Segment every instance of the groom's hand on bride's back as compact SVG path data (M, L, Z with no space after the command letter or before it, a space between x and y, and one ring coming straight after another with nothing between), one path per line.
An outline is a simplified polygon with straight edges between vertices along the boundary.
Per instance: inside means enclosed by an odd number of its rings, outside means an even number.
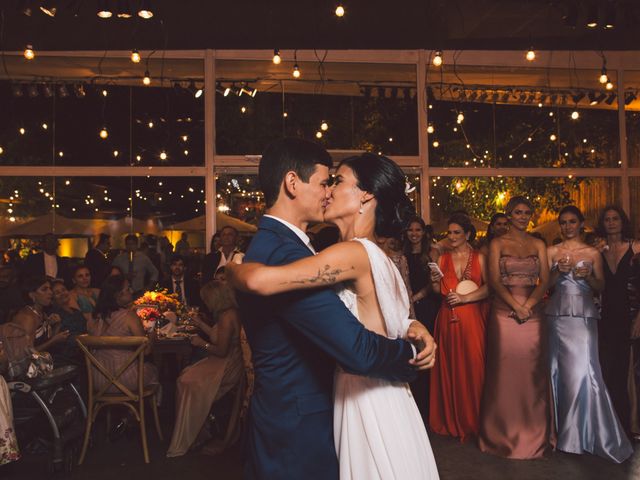
M415 346L418 353L414 359L409 360L409 363L413 365L419 370L426 370L432 368L435 364L435 355L437 346L433 338L424 325L417 321L413 321L407 333L407 339Z

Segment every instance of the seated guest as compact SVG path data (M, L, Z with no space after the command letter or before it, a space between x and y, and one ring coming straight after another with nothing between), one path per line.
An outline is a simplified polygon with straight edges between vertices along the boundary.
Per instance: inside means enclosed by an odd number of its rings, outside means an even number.
M196 281L185 275L186 267L184 257L177 255L173 255L170 262L170 269L171 275L167 280L160 282L159 286L171 293L176 294L181 302L188 306L200 306L199 291L199 287Z
M55 364L74 364L78 365L82 363L82 356L76 344L75 340L75 336L87 333L87 320L84 313L72 303L72 296L61 279L52 280L53 300L53 306L51 311L59 316L61 320L61 329L69 332L69 336L64 343L59 346L53 354Z
M91 319L93 311L95 307L99 292L99 289L91 287L91 273L88 267L83 265L79 265L73 270L71 278L74 286L70 293L71 297L70 296L71 305L81 311L87 320Z
M16 312L12 317L10 321L24 330L31 346L40 351L48 351L52 348L67 341L70 333L62 328L60 316L54 313L47 315L44 310L52 305L53 294L50 281L45 276L34 276L26 279L23 285L23 296L27 304Z
M203 286L201 292L202 301L213 314L216 325L210 328L203 320L196 319L195 323L209 338L208 343L196 336L191 339L193 346L204 350L208 357L185 369L177 380L176 405L176 421L167 456L171 457L184 455L193 445L203 427L213 403L234 387L239 381L243 373L243 363L240 345L240 323L238 318L237 305L231 288L218 281L212 281ZM218 453L219 449L211 448L211 453Z
M68 269L68 259L57 255L59 244L57 237L53 234L47 234L43 237L42 244L42 252L29 255L24 263L22 270L22 279L39 275L44 275L50 278L61 278L67 281L69 280Z
M111 245L110 240L110 235L103 233L99 235L99 239L94 248L90 249L85 256L84 263L89 269L91 277L91 287L95 288L99 288L102 282L105 280L109 273L110 269L109 261L107 255Z
M102 285L92 320L88 322L87 328L90 335L99 336L146 336L141 321L131 309L133 298L129 281L123 276L110 276ZM112 349L102 348L95 350L94 355L110 372L115 373L129 358L131 354L130 350L116 348ZM137 365L134 361L119 378L120 382L129 389L137 390L138 374ZM158 383L158 376L156 368L152 364L144 363L144 385L146 386ZM103 387L107 382L105 377L95 369L94 374L94 388L98 389ZM110 391L116 391L115 387L112 386ZM147 348L151 348L151 342Z
M18 460L20 456L15 432L13 424L13 411L10 393L4 377L7 372L8 366L8 361L2 344L0 341L0 440L0 466Z

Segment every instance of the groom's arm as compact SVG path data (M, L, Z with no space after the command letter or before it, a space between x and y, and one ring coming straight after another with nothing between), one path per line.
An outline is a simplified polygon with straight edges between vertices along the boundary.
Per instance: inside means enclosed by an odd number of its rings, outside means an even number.
M281 317L288 323L308 338L321 349L334 358L347 370L353 373L383 378L396 381L412 381L416 375L416 370L409 362L414 356L412 347L407 341L399 339L392 340L367 330L349 311L333 291L329 289L290 292L278 296L277 303L285 306L281 311ZM276 257L270 259L269 264L282 264L294 261L307 255L304 249L292 244L279 247Z

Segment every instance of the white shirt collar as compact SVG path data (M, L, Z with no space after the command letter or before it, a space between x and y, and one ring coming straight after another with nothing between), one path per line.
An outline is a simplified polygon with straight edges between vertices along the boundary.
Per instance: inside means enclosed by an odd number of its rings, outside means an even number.
M278 221L287 227L295 233L308 248L314 253L315 252L311 244L310 239L306 233L298 227L278 217L269 214L265 214L264 217L271 218Z

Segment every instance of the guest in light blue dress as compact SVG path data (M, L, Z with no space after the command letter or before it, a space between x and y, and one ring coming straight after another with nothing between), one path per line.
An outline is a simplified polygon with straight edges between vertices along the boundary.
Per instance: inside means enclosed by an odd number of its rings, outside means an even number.
M549 329L549 347L552 388L555 404L555 416L558 434L557 450L577 454L590 453L618 463L623 462L633 454L633 449L617 416L603 379L598 354L598 334L597 325L600 315L593 299L594 292L603 289L604 277L601 257L597 251L583 242L580 237L584 219L579 209L569 205L561 210L559 220L563 242L548 249L553 293L545 308Z

